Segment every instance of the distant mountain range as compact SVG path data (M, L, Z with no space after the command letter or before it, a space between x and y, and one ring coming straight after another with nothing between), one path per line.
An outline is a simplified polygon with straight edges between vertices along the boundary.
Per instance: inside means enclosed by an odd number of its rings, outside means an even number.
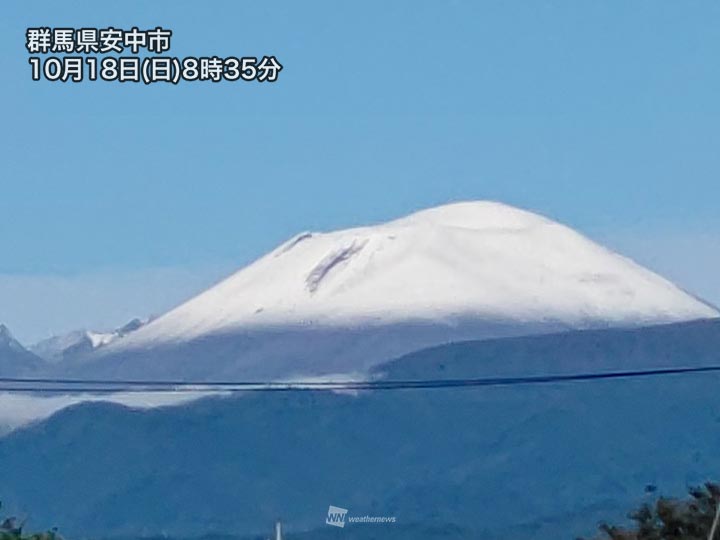
M647 498L646 488L658 494L681 495L687 486L717 477L720 466L720 421L719 374L709 373L633 379L482 388L362 392L356 395L312 392L210 398L184 406L141 411L107 403L84 404L61 411L48 420L0 438L0 463L4 464L0 498L16 513L30 512L35 526L56 525L69 537L167 534L187 537L211 533L259 533L281 516L290 530L328 529L323 520L329 504L349 509L355 515L396 515L404 531L431 527L456 533L455 538L569 539L592 533L598 520L622 521L627 511ZM703 321L638 329L585 331L454 344L417 352L375 368L375 374L392 380L554 374L650 367L720 365L720 321ZM389 525L376 534L393 535ZM355 524L354 537L366 539Z
M86 330L80 330L61 335L48 338L29 346L30 351L47 362L55 364L64 360L68 361L84 357L100 348L108 345L118 339L126 336L142 327L149 322L149 319L143 319L135 318L121 327L109 332L102 332Z
M48 375L65 368L63 364L81 361L117 339L124 337L147 324L148 320L134 319L121 327L111 332L100 332L84 330L75 331L62 335L52 337L26 347L15 338L7 326L0 324L0 376L9 377L34 377L42 375Z

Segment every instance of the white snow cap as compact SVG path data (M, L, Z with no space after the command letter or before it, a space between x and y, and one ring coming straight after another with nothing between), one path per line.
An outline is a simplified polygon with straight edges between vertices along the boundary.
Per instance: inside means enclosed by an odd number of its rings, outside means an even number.
M346 326L387 324L406 321L448 322L464 317L527 324L552 321L576 328L649 324L718 317L718 311L647 269L595 243L567 227L536 214L496 202L480 201L450 204L418 212L384 224L325 233L302 233L213 287L108 348L113 349L184 340L245 328L284 326Z

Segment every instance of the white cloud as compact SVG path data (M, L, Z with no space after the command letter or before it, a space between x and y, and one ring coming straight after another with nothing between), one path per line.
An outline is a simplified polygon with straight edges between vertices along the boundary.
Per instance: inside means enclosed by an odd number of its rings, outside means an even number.
M119 404L134 408L148 409L157 407L179 405L204 397L212 395L223 395L219 392L167 392L159 393L147 392L117 393L105 395L79 394L40 397L26 394L0 393L0 434L7 432L32 422L42 420L69 406L85 402L96 402L100 401Z

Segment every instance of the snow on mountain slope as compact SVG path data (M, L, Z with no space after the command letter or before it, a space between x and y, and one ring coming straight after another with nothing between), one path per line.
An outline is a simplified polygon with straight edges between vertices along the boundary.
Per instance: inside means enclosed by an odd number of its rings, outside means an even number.
M149 321L136 318L119 328L108 332L102 332L87 330L78 330L44 339L29 347L30 351L48 362L54 363L88 354L99 348L107 345L120 338L124 337L145 325Z
M302 233L224 281L123 338L62 366L62 375L119 378L151 378L197 380L236 378L251 380L299 378L345 374L360 375L381 362L426 347L451 342L565 331L573 329L636 326L718 317L717 310L690 295L663 278L598 245L570 229L538 215L494 202L467 202L438 207L383 224L328 233Z
M379 325L402 321L448 321L458 317L532 324L551 321L574 327L654 323L716 317L718 312L659 276L585 238L569 228L532 213L493 202L469 202L449 205L422 211L389 223L328 233L303 233L224 281L163 316L113 348L130 348L177 341L182 341L241 328L287 326L342 326Z

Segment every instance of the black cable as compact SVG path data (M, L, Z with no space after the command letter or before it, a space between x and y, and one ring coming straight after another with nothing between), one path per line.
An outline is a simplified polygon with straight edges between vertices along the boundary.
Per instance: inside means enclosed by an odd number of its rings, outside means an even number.
M413 380L334 381L211 381L207 382L195 381L159 381L86 379L20 378L0 377L0 392L82 393L116 393L120 392L173 393L241 392L379 390L424 389L522 385L659 376L720 371L720 366L703 366L696 367L660 368L640 370L514 377ZM49 386L36 386L44 383ZM10 383L14 386L3 386Z

